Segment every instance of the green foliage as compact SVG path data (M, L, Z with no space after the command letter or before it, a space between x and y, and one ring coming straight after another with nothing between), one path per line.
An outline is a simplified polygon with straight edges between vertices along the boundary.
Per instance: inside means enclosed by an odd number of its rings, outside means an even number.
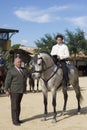
M18 49L21 44L15 44L10 48L13 50Z
M8 70L9 69L12 67L13 63L13 57L11 53L10 54L10 50L6 51L1 48L0 49L0 53L2 53L2 55L5 61L5 64ZM11 49L12 50L18 49L20 45L21 44L16 44L12 46Z
M65 31L64 39L64 43L68 45L71 55L72 53L76 54L80 52L81 51L86 54L87 54L87 40L85 38L84 32L78 28L74 31L76 32L72 32L68 30ZM56 44L55 36L59 34L58 32L56 35L54 33L52 37L50 34L44 34L46 35L39 40L35 41L35 43L38 49L34 51L38 52L40 50L48 50L46 51L50 52L52 48L52 46Z
M71 55L72 53L76 54L80 52L80 51L86 54L87 54L87 40L85 38L84 32L78 28L78 30L77 28L74 32L67 30L65 32L64 39L64 43L68 45ZM46 35L39 40L35 41L35 43L37 47L37 49L35 49L35 52L38 52L40 50L48 50L46 51L50 52L52 48L52 46L56 44L55 36L59 34L59 33L51 35L49 34L44 34ZM1 47L0 50L1 54L2 52L3 58L4 58L6 62L6 66L8 69L12 67L12 61L13 57L10 50L8 51L3 51ZM27 63L29 62L29 58L28 55L24 54L23 53L22 57ZM19 48L20 44L16 44L12 46L11 49L13 51Z
M87 53L87 40L85 38L84 32L82 30L78 29L76 29L75 32L72 32L68 30L66 30L66 37L65 41L67 44L69 48L70 52L70 53L74 53L75 54L80 52L81 50L83 53Z
M3 55L4 58L6 62L6 66L9 70L12 66L12 61L11 56L9 51L5 51Z
M50 51L52 47L52 46L56 44L55 38L55 34L54 33L52 37L50 34L44 34L46 35L39 40L35 41L35 43L38 48L36 51L43 50L47 50L49 53Z
M3 57L5 61L5 66L8 68L6 69L10 69L12 67L11 56L9 51L5 51L1 49L3 48L0 48L0 53L2 53L2 57Z

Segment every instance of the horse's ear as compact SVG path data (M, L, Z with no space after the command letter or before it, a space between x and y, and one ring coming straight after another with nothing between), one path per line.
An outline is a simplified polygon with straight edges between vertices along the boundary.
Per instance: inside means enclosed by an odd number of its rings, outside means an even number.
M39 58L41 58L40 53L36 56Z

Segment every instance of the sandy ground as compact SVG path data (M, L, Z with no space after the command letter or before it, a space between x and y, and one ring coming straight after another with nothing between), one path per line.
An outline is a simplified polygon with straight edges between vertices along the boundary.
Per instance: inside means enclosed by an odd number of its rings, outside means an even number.
M80 77L79 79L80 81L81 91L84 99L81 105L82 109L81 110L81 114L79 115L77 115L77 101L76 99L74 90L69 90L68 92L68 96L67 111L65 115L63 116L60 115L62 110L63 104L63 95L61 89L57 94L57 122L53 124L52 122L51 124L52 113L53 107L52 109L51 100L51 94L49 91L48 96L48 111L49 113L46 121L41 121L41 120L43 113L44 108L43 107L43 99L42 92L36 93L38 92L33 93L29 93L23 95L25 96L23 97L21 106L22 106L21 114L20 118L25 122L19 126L14 126L12 123L11 119L10 104L10 98L9 98L4 95L0 95L0 130L87 130L87 77Z

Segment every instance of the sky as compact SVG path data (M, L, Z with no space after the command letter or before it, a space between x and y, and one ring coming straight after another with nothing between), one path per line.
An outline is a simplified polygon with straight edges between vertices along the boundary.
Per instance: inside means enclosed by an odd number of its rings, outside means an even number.
M64 35L65 34L65 30L68 29L68 30L73 32L78 28L79 28L85 32L85 36L87 36L87 0L0 0L0 28L12 29L16 29L20 31L19 32L12 36L11 41L12 41L12 45L16 44L20 44L26 46L36 46L35 43L35 41L40 40L45 34L49 34L51 35L55 34L60 33Z

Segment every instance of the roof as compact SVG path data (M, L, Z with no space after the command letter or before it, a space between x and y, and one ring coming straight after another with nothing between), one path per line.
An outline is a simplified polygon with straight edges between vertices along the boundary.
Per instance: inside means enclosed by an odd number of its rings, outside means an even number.
M19 46L19 49L23 50L29 53L34 54L35 52L36 47L28 46Z
M31 54L31 53L21 49L13 49L15 50L10 50L11 55L12 53L23 54L29 54L27 55Z
M0 28L0 33L8 33L19 32L19 30L12 29L8 29Z
M8 29L0 28L0 39L2 40L6 40L11 39L11 38L14 34L19 32L19 30L12 29Z

